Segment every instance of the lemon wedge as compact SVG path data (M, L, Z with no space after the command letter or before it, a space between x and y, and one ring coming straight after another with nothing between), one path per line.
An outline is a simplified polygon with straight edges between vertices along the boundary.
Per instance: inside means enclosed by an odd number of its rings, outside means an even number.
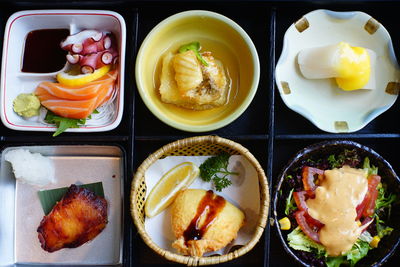
M84 74L80 74L80 72L79 71L77 75L75 70L65 71L58 73L56 77L58 82L63 85L74 87L76 87L84 85L90 82L100 78L106 74L110 71L111 65L106 65L96 70L92 73Z
M145 205L145 212L146 216L151 217L155 216L171 204L180 190L189 186L199 174L199 169L196 165L191 162L184 162L174 167L162 176L161 178L153 188L147 198Z

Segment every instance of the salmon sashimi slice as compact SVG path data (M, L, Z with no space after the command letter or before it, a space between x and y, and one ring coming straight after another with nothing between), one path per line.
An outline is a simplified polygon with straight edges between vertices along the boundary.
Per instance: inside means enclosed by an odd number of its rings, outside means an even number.
M112 84L107 87L102 87L102 88L96 97L84 100L74 100L62 99L52 95L42 88L38 88L35 93L36 93L42 105L56 114L63 117L77 119L82 119L86 118L97 108L102 105L111 98L114 90L114 84Z
M96 80L82 86L76 87L66 86L59 83L51 82L46 81L39 84L38 88L46 91L50 94L64 99L77 100L89 99L97 96L99 92L104 88L102 87L108 87L109 85L114 83L117 77L118 72L116 70L107 73L102 77Z
M117 75L117 71L112 71L100 78L83 86L74 88L64 86L58 83L47 82L43 82L35 89L35 94L39 99L42 105L56 114L63 117L74 119L82 119L86 118L97 108L105 103L110 99L114 92Z
M82 119L88 117L92 113L95 108L95 105L97 101L97 97L86 100L71 100L61 99L56 97L49 94L44 95L37 95L42 105L56 114L63 117L77 119Z

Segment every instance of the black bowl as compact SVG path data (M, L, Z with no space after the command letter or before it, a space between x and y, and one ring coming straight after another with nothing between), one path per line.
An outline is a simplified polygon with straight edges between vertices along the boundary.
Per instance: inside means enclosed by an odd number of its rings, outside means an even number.
M274 210L273 215L278 235L281 240L285 250L300 264L304 266L309 266L312 264L305 259L304 254L291 248L287 243L287 235L290 231L281 230L278 224L278 220L284 217L285 201L279 192L289 192L289 186L284 181L285 176L296 168L300 166L302 161L311 157L316 158L325 158L332 154L336 154L341 152L345 149L355 149L362 158L369 157L371 163L379 168L378 173L382 178L382 182L387 184L387 191L400 197L400 180L389 163L377 153L370 148L352 141L344 140L332 140L311 145L298 152L288 163L281 172L278 178L278 183L273 196L273 206ZM380 242L378 247L370 251L367 256L358 262L355 266L380 266L384 264L393 253L400 242L400 210L398 204L393 204L392 208L390 220L384 222L389 226L395 229L389 236L385 236Z

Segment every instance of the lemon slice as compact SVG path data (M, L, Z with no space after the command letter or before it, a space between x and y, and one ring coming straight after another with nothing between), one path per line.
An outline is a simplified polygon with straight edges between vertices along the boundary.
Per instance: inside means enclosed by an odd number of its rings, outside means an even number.
M96 70L92 73L84 74L75 74L73 70L65 72L65 71L58 73L56 78L59 83L68 86L75 87L84 85L90 82L100 78L110 71L111 65L106 65Z
M191 162L184 162L174 167L162 176L158 183L154 186L146 200L145 206L145 210L146 216L151 217L155 216L171 204L180 190L189 186L199 174L199 169L196 165Z

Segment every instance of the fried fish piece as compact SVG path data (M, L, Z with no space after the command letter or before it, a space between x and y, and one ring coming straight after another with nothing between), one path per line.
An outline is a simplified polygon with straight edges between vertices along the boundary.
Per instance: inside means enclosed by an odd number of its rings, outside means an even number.
M213 57L210 51L202 53L202 57L209 65L205 66L199 62L193 51L188 51L174 55L170 51L163 57L159 91L161 96L161 100L166 103L173 104L189 109L198 110L206 110L226 104L230 85L229 80L226 74L223 66L221 62Z
M49 252L53 252L63 248L75 248L95 238L105 227L107 223L107 202L104 198L97 196L90 190L72 184L62 199L55 205L50 213L43 218L37 230L39 240L43 249Z
M236 237L239 230L244 223L245 216L243 212L232 204L227 201L222 197L214 194L212 190L207 191L199 189L187 189L179 192L173 204L171 212L171 219L173 231L177 240L173 242L172 246L184 255L201 256L207 252L219 250L229 244Z

